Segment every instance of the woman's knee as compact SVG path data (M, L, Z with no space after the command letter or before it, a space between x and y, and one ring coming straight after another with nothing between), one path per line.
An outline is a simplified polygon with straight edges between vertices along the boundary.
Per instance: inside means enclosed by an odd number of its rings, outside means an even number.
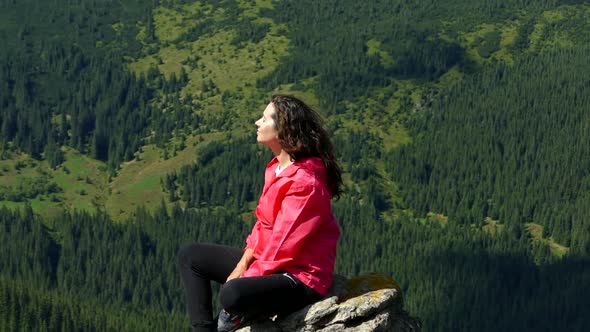
M177 261L180 266L190 267L192 266L199 265L199 261L203 258L200 256L204 254L202 246L200 243L191 243L182 246L178 251L177 256Z
M243 301L243 297L240 291L240 284L239 279L233 279L223 285L220 290L219 297L220 302L223 308L230 311L234 312L241 307Z

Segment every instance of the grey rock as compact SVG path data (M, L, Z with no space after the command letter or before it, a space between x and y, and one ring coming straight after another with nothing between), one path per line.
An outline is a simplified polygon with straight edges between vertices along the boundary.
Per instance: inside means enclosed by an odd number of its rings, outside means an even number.
M386 309L396 297L398 293L396 289L384 289L382 290L372 291L362 295L350 299L338 305L337 315L329 323L343 323L349 321L356 320L360 318L368 318Z
M291 314L277 322L284 331L295 331L302 332L313 331L315 330L305 329L305 326L313 326L321 324L322 320L329 319L338 310L338 306L337 302L338 300L337 296L331 296L304 308Z
M237 332L257 332L261 331L280 332L378 332L384 331L407 332L416 332L421 331L421 322L403 310L403 302L399 285L392 278L377 274L370 274L357 278L349 279L336 275L331 288L324 299L280 319L270 320L240 329Z

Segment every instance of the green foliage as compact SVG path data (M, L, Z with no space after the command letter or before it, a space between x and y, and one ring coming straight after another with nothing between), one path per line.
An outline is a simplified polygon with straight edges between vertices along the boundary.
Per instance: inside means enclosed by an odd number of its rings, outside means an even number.
M321 107L334 111L342 101L365 95L370 88L388 85L392 80L410 78L434 80L456 65L465 65L464 56L465 51L455 40L439 37L443 24L450 25L450 32L456 34L458 30L466 28L458 20L469 22L468 26L472 26L474 20L503 19L508 10L502 7L519 7L498 1L489 2L459 1L437 2L432 1L409 3L405 1L381 2L375 1L364 3L333 1L278 2L274 9L264 12L271 18L290 27L288 35L294 42L289 56L283 60L281 66L269 76L259 81L259 87L272 88L278 84L295 82L312 77L317 77L318 81L315 89L320 97ZM381 50L377 53L368 48L377 42ZM383 63L383 57L389 59Z
M34 178L28 177L19 178L15 186L0 186L0 201L5 201L22 202L31 199L36 198L41 195L50 195L58 193L62 191L62 189L46 175Z
M45 147L44 158L49 161L50 166L55 169L58 165L62 164L65 160L65 157L63 152L59 146L57 146L55 142L51 141L49 141Z
M499 31L495 30L489 32L485 34L482 40L478 41L479 46L477 48L479 55L484 58L488 58L493 53L500 49L500 45L501 35Z
M200 21L192 26L178 38L178 42L184 41L189 42L193 42L197 40L202 36L213 31L214 24L214 20L211 18L205 18L204 20Z
M512 45L513 50L523 50L528 48L530 44L530 35L534 28L535 21L531 18L519 27L517 36L515 40Z
M179 314L163 314L158 311L150 311L139 313L131 306L111 306L103 308L94 300L52 290L44 289L38 286L8 279L0 276L0 330L5 331L141 331L153 328L164 330L174 327L180 330L183 325L184 317ZM144 315L151 317L149 323L145 322Z
M261 153L258 147L253 143L248 144L247 142L256 142L254 137L248 136L247 140L239 140L228 142L213 141L200 150L195 164L183 166L180 171L167 174L163 181L164 189L169 193L170 201L175 201L179 198L186 203L186 207L219 206L230 207L241 212L247 211L249 202L256 201L257 195L261 192L264 179L263 176L252 176L252 174L263 174L264 165L272 158L269 152Z
M0 250L6 254L0 257L0 300L8 310L0 310L0 322L14 326L18 330L47 324L83 326L82 330L106 330L129 331L146 330L157 326L179 330L189 326L184 311L184 296L177 271L176 254L183 243L198 241L221 243L241 247L249 227L236 219L238 211L227 209L182 210L177 204L169 210L163 204L153 215L140 208L134 217L125 225L114 224L105 214L89 215L85 213L64 214L50 222L52 230L44 226L39 218L34 217L30 209L19 212L0 209ZM469 227L443 227L436 223L421 225L405 215L388 222L382 221L371 201L359 196L348 195L335 203L336 214L341 224L343 236L339 247L337 273L355 275L374 271L394 275L404 290L406 308L423 319L427 328L444 331L473 329L483 331L537 329L561 330L565 325L576 330L588 325L588 317L582 313L587 304L589 263L585 257L569 256L558 262L539 267L531 260L527 238L517 228L493 237Z
M262 40L270 30L270 24L262 23L258 24L256 23L252 23L249 19L245 19L247 20L239 26L237 35L233 38L231 43L235 45L242 45L246 42L250 42L256 44Z
M149 72L149 84L143 76L137 77L124 69L123 56L116 47L96 47L92 44L83 49L75 40L80 37L85 41L95 34L104 37L105 30L125 35L130 34L125 23L112 27L101 20L112 20L111 24L122 18L102 16L106 10L101 2L88 6L63 6L69 9L69 20L84 25L88 16L91 23L96 16L102 17L90 31L64 30L53 39L46 41L38 36L47 32L31 26L34 31L23 36L27 42L10 49L4 47L0 52L0 81L5 82L0 87L0 101L3 111L0 115L0 142L14 142L14 147L29 154L34 158L40 158L43 151L52 168L63 162L62 145L68 145L99 160L106 161L112 175L123 161L132 159L147 135L149 127L156 127L164 138L169 138L174 127L162 127L160 122L165 116L162 112L153 110L150 104L155 95L156 88L168 94L176 93L186 85L188 78L184 71L165 80L157 70ZM51 27L58 26L63 14L58 8L50 12ZM17 11L26 4L13 5L5 4L7 11ZM1 36L4 43L10 43L9 33ZM44 5L30 5L35 11ZM121 45L114 42L120 37L113 37L113 45ZM120 14L124 17L128 12L124 9Z
M406 202L421 212L442 212L455 222L463 224L475 223L489 216L506 224L518 224L530 221L541 222L560 243L571 244L572 250L588 255L588 238L581 235L588 226L585 217L578 218L587 204L581 199L589 194L590 148L585 144L580 144L588 139L588 94L581 93L588 85L588 75L584 75L590 68L588 48L548 53L538 57L524 59L512 67L497 65L485 69L482 73L469 78L449 91L447 95L434 103L432 109L415 120L412 126L418 139L413 143L395 151L389 161L390 171L402 188Z
M271 91L282 90L302 94L329 117L348 192L333 205L343 230L337 272L350 275L371 272L393 273L403 286L407 310L423 319L428 330L587 330L590 239L589 168L587 119L589 55L587 48L574 48L589 43L586 1L460 0L438 1L244 1L224 0L22 1L0 0L0 155L4 159L23 151L36 159L46 159L56 180L43 176L23 180L30 170L24 161L4 162L0 197L39 205L62 199L80 209L93 208L92 213L62 212L57 218L35 217L30 206L20 211L0 211L0 330L98 330L103 331L182 330L188 327L175 259L179 246L192 240L242 245L249 228L251 210L262 185L262 169L271 156L254 146L254 138L243 134ZM121 164L136 165L146 143L154 156L162 156L166 163L154 157L145 168L122 168L159 176L141 176L119 205L140 206L125 223L115 223L102 210L101 200L116 199L137 174L122 178ZM185 166L172 164L196 135L230 132L232 137L197 146L196 162ZM159 181L172 205L149 214L143 206ZM107 163L91 173L70 152L72 148ZM522 225L530 221L544 226L538 236ZM480 231L493 220L493 235ZM412 138L405 137L405 125L412 129ZM515 65L491 62L515 60Z
M388 222L381 219L374 205L362 195L350 195L335 203L334 207L342 229L342 238L340 242L337 263L337 271L351 276L377 271L392 274L404 290L404 307L410 312L420 317L428 330L445 331L484 331L561 330L567 326L575 330L583 330L590 322L578 315L575 302L583 306L589 301L581 293L587 294L588 290L579 286L588 284L587 276L590 271L590 263L586 257L573 256L538 267L532 258L541 247L530 249L529 240L521 226L512 227L496 236L491 236L469 226L443 226L439 223L421 224L404 213Z
M114 224L106 215L99 213L93 216L85 213L63 214L50 221L54 228L50 230L33 214L30 208L17 213L6 209L0 209L0 249L4 254L0 260L0 298L9 285L18 284L19 288L9 292L9 307L22 306L21 314L0 311L0 321L14 320L19 329L24 329L25 324L43 325L49 318L27 320L22 318L25 312L34 312L41 307L49 307L56 311L55 315L63 315L71 311L84 313L78 317L67 318L75 325L89 324L80 330L104 330L105 323L109 329L131 331L144 330L157 325L164 331L174 326L176 331L186 324L182 290L176 264L176 254L180 245L194 240L240 245L239 239L243 239L247 231L246 225L235 220L236 211L224 209L183 212L178 205L172 208L171 215L166 212L166 207L162 206L153 216L142 209L137 210L136 217L124 226ZM90 307L97 316L85 314ZM37 294L43 297L37 301L31 298ZM122 314L130 311L134 313L131 317ZM118 314L116 308L120 308L124 311Z

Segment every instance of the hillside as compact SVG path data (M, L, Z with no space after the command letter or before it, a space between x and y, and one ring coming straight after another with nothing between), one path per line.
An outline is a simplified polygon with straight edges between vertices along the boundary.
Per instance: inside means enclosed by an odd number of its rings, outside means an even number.
M9 298L43 293L56 310L80 310L91 303L63 295L82 290L97 300L110 328L124 329L109 305L163 313L152 323L161 327L168 318L183 327L182 302L169 259L184 240L213 239L238 245L253 220L252 211L262 184L259 175L271 154L255 145L253 124L273 92L294 93L324 114L345 173L346 195L333 205L344 232L337 269L345 275L374 271L395 274L405 292L407 309L424 320L428 329L445 330L507 328L519 306L509 301L511 293L498 290L504 282L513 286L518 300L528 304L521 328L546 326L582 326L588 322L576 317L576 306L586 302L573 288L560 290L557 285L587 277L590 251L590 216L588 211L590 155L586 146L589 86L590 6L584 1L475 1L459 0L410 2L298 1L243 0L69 1L0 0L0 69L0 206L7 230L18 226L9 222L11 218L45 225L32 240L56 249L51 265L31 263L17 270L11 257L0 263L0 283ZM93 263L113 270L108 291L101 293L89 267L80 272L81 283L58 275ZM553 322L527 323L527 319L550 309L534 285L555 296L563 309L545 317ZM104 223L104 245L119 241L118 254L108 260L108 250L97 243L86 223ZM151 269L139 282L136 262L123 267L125 253L142 256ZM472 305L498 305L506 307L489 311L489 317L465 314ZM31 253L7 242L1 247L26 261ZM472 294L457 290L462 283L478 287L478 282L489 288ZM230 225L238 223L225 238L218 233L219 224ZM71 234L85 234L74 246L64 242ZM86 326L104 327L90 317L80 316ZM37 287L26 286L38 281L31 271L46 275ZM25 290L15 295L7 290L17 284ZM485 324L496 317L504 317L496 326ZM142 248L133 248L132 240L141 238ZM557 276L564 271L573 271L567 280ZM117 277L130 281L119 289ZM147 326L139 322L131 329L142 330ZM4 314L15 322L17 313ZM454 307L448 314L440 307Z

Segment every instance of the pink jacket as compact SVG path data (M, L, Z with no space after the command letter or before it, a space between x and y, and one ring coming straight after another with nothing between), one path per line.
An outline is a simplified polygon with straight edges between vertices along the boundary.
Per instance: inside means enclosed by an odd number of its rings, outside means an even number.
M326 294L332 282L337 243L340 235L340 229L332 213L330 195L327 189L324 164L320 159L314 157L295 162L286 168L276 177L275 170L279 161L275 158L266 166L264 187L255 212L257 221L246 241L246 248L252 248L255 260L242 276L246 277L269 275L279 271L290 273L302 282L322 295Z

